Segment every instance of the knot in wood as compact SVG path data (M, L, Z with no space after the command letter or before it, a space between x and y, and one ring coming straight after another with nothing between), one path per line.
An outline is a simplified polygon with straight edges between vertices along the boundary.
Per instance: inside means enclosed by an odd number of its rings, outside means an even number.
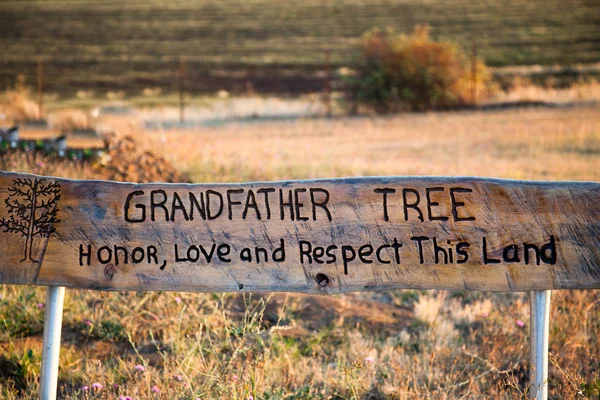
M330 279L324 274L320 273L315 276L315 277L316 282L318 283L320 287L324 288L330 283Z
M112 264L107 264L104 270L104 274L107 279L113 279L114 276L116 272L116 267Z

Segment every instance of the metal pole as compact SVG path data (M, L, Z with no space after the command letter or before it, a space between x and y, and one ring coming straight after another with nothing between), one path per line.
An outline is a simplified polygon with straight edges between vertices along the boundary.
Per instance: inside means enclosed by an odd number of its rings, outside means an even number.
M531 346L530 350L531 364L531 378L529 396L531 399L542 400L547 400L548 396L548 351L551 290L545 290L543 291L531 291L530 296L531 313L530 320L531 330L530 334L531 338Z
M59 357L60 349L63 307L65 288L57 286L50 286L47 290L46 310L43 337L43 344L42 361L40 383L40 400L55 400L57 395L57 388Z

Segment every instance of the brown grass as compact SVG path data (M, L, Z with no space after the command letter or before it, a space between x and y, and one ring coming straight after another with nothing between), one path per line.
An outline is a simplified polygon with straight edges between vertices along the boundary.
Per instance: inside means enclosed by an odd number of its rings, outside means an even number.
M192 130L152 131L131 131L140 143L154 149L160 149L175 166L189 173L193 181L233 181L373 175L442 175L469 176L476 175L520 179L563 180L600 180L598 157L600 153L600 107L567 109L528 109L487 112L461 112L409 114L385 118L354 118L301 120L297 122L241 125L233 124L223 127Z
M498 91L494 97L493 102L512 102L535 101L540 101L558 104L584 102L600 102L600 82L593 80L576 82L566 88L546 87L535 86L528 78L516 76L512 81L512 87L508 92Z
M66 297L59 388L59 397L73 399L112 399L127 395L137 399L382 399L525 398L530 370L528 361L529 319L528 295L523 293L442 292L401 290L378 293L341 295L330 298L282 294L245 296L179 293L111 293L69 290ZM403 115L389 118L354 118L224 126L220 128L160 132L141 130L133 119L111 118L118 133L135 136L139 153L148 148L164 156L196 181L233 181L363 175L474 175L529 179L600 180L600 109L578 108ZM554 291L552 301L550 391L552 398L598 398L600 387L600 291ZM4 285L0 290L0 398L33 398L37 396L43 320L44 289ZM38 172L79 178L91 171L46 166ZM6 160L3 169L36 171L35 161ZM103 384L103 389L92 389L93 382ZM146 371L135 370L141 364Z

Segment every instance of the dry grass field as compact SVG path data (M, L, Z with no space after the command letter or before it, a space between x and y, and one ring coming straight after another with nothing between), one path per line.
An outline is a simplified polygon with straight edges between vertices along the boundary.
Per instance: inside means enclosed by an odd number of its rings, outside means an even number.
M133 130L132 134L149 148L158 149L179 169L188 173L194 182L268 180L374 175L424 175L487 176L517 179L564 180L600 180L600 108L526 109L500 111L409 114L390 117L368 118L305 119L301 121L226 125L221 127L191 130L149 131Z
M355 0L306 0L294 3L269 0L224 0L217 3L203 0L131 0L127 1L57 0L0 1L0 43L3 53L0 63L0 81L2 85L19 73L25 73L28 82L35 82L37 59L44 59L45 88L49 92L73 95L79 90L93 90L101 96L108 91L125 91L129 97L137 95L147 88L160 88L165 93L177 91L176 73L180 57L186 60L187 85L191 92L214 93L221 89L242 93L246 91L246 84L249 79L259 92L282 93L307 93L323 90L325 53L329 49L334 68L353 65L353 47L362 33L373 27L393 27L399 32L409 33L418 24L431 24L435 36L449 39L468 49L476 41L479 53L491 66L588 64L600 62L599 2L592 0L571 0L567 8L562 0L492 0L484 2L461 0L432 1L384 0L361 1Z
M525 397L530 370L528 360L529 318L527 293L491 293L460 291L396 291L323 297L280 294L266 294L114 293L68 290L66 297L58 397L72 399L406 399L512 399ZM600 108L576 107L410 114L391 117L309 118L286 122L229 123L218 127L181 130L145 130L136 116L105 116L101 122L112 124L120 134L134 137L139 151L149 150L166 159L196 182L264 180L365 175L474 175L507 178L553 180L600 180ZM552 399L600 398L600 291L554 291L550 325L550 390ZM0 287L0 398L33 398L37 396L45 296L42 288L7 286ZM101 167L74 168L71 164L54 165L52 160L23 157L19 159L0 159L2 169L85 178L102 178ZM135 157L122 151L122 158Z

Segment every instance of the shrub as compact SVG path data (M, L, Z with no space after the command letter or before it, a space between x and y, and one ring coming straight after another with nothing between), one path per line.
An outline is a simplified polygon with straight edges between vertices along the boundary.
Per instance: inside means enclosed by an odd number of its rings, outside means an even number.
M348 78L348 89L353 101L378 113L385 113L407 109L418 111L455 108L467 105L471 99L471 88L472 68L469 58L453 43L433 40L429 35L429 26L417 26L410 35L397 34L391 29L384 30L374 29L364 34L358 46L359 53L355 73ZM477 60L476 69L478 97L485 95L490 86L490 74L482 61Z

